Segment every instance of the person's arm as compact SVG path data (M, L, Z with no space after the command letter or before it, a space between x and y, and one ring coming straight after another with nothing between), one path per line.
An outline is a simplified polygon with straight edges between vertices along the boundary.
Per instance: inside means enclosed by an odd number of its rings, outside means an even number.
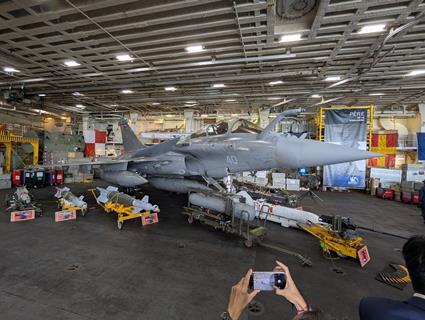
M277 265L276 270L280 270L285 272L286 278L286 285L284 289L280 289L275 286L275 294L282 296L287 300L294 305L297 311L297 314L301 314L310 310L305 300L299 291L294 282L288 267L280 261L276 261Z
M241 314L244 309L253 299L260 291L259 290L255 290L249 293L248 290L249 281L252 274L251 268L247 273L237 284L232 287L228 305L227 312L231 320L238 320Z

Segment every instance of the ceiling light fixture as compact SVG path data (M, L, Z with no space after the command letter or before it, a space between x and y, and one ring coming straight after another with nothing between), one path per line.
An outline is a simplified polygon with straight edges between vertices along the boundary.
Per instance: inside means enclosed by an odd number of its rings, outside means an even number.
M20 71L12 67L3 67L3 69L5 72L12 73L19 73Z
M35 78L31 79L25 79L21 81L24 83L38 82L46 80L46 78Z
M84 109L87 107L81 104L76 104L76 107L80 109Z
M284 82L280 80L275 80L277 81L273 81L269 82L269 85L273 86L274 85L282 84Z
M352 78L346 78L348 79L344 79L335 83L331 84L328 88L332 88L343 84L353 80Z
M222 88L226 86L225 84L221 83L215 83L217 84L213 84L212 87L215 88Z
M340 81L341 80L341 76L329 76L325 78L325 81L332 82L336 81Z
M407 74L406 76L415 76L425 74L425 69L417 69L419 70L414 70Z
M174 116L171 114L166 114L165 116L169 118L172 118Z
M119 61L131 61L134 59L128 54L122 54L120 55L116 55L116 59Z
M323 97L317 94L313 94L312 96L311 94L311 98L321 98Z
M282 98L278 97L268 97L267 100L279 100Z
M236 100L234 99L227 99L223 101L227 102L236 102Z
M362 27L358 33L359 34L365 34L372 33L381 32L385 30L386 24L376 24L372 25L366 25Z
M302 35L300 34L291 34L289 35L285 35L281 36L280 40L278 41L281 43L291 42L300 41L302 39Z
M82 65L74 60L67 60L65 61L64 62L65 66L70 67L76 67Z
M158 102L152 102L151 105L153 106L157 106L161 104Z
M196 53L201 52L205 50L203 46L201 45L191 45L193 46L189 46L184 49L189 53Z
M184 102L187 104L194 104L198 102L191 100L189 101Z
M74 96L83 96L85 95L79 92L75 92L71 94Z
M45 94L38 94L39 97L45 97L47 95Z
M369 96L382 96L386 94L383 93L370 93Z
M133 91L129 89L125 89L120 92L124 94L129 94L133 93Z
M131 69L127 70L127 72L135 73L136 72L142 72L151 70L151 68L147 67L143 67L139 68Z
M178 89L176 87L172 86L168 86L164 88L166 92L167 91L175 91Z

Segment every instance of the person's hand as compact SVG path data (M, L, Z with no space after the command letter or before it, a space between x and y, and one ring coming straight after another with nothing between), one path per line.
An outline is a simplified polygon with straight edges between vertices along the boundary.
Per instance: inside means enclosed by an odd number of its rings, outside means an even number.
M286 285L284 289L280 289L275 286L275 292L276 294L284 297L291 303L296 307L297 311L304 311L308 310L308 306L295 284L292 278L288 267L280 261L276 261L277 265L274 271L281 271L285 272L286 280Z
M232 287L228 306L227 310L232 320L237 320L245 307L247 306L260 291L259 290L255 290L249 293L248 292L248 287L250 278L252 274L252 268L247 273L237 284Z

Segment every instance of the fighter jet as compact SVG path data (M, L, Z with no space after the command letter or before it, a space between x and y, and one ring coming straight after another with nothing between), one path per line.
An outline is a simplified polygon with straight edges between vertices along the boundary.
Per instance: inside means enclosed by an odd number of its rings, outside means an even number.
M296 168L318 166L359 160L382 156L379 154L351 148L345 146L288 136L274 132L274 127L287 116L299 113L300 109L286 111L277 116L267 127L263 129L252 123L243 119L237 120L229 124L224 122L207 126L203 131L148 147L141 142L130 128L126 120L122 119L119 124L121 129L125 153L117 159L102 163L100 177L104 180L125 187L136 187L148 182L158 189L183 193L191 189L208 189L210 184L217 185L217 179L223 178L229 175L246 171L252 172L277 168Z

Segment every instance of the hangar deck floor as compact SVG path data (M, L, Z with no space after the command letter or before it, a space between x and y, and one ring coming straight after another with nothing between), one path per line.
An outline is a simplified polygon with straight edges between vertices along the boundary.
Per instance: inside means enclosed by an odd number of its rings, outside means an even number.
M226 306L230 288L250 267L260 271L271 270L277 258L289 265L297 284L308 300L323 310L326 319L358 319L357 310L359 299L365 295L378 295L402 300L413 294L410 286L401 291L377 282L373 277L389 263L402 261L400 250L405 240L369 232L361 232L368 244L372 260L363 270L356 261L345 259L333 262L345 272L340 275L332 271L332 262L323 258L317 241L307 234L297 230L282 228L275 224L269 223L269 239L312 257L313 268L301 267L296 259L263 248L247 249L241 246L239 241L203 226L188 224L180 212L186 200L184 196L148 189L152 202L160 205L161 211L159 224L143 228L136 222L126 223L122 231L117 230L114 218L99 209L86 189L92 186L85 184L70 185L75 193L84 192L89 203L88 216L74 221L55 223L53 217L56 206L53 188L35 190L36 197L44 204L44 216L31 222L11 223L2 206L0 218L0 314L2 320L59 319L142 319L146 320L171 319L217 319ZM304 208L318 213L339 214L352 217L355 223L405 235L425 234L425 229L418 207L374 198L357 192L347 193L321 193L323 204L306 198L303 203ZM291 319L293 314L290 305L272 293L261 293L257 298L265 307L262 315L244 315L245 319ZM10 191L0 191L0 200ZM67 271L68 266L77 266L76 271Z

